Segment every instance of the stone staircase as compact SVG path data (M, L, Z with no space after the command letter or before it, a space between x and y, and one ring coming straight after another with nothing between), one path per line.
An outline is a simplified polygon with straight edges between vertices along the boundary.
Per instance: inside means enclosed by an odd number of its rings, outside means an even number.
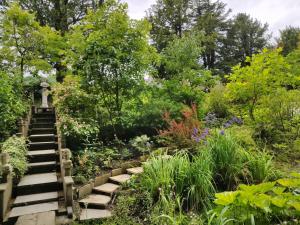
M18 184L14 193L16 197L12 205L12 208L9 214L8 224L14 224L14 223L22 225L33 224L41 224L39 223L32 222L39 219L43 222L42 224L53 225L55 224L55 217L58 215L63 215L65 211L63 204L64 200L63 189L60 176L59 156L57 152L58 147L55 123L55 114L53 109L47 108L38 113L33 114L31 121L29 133L28 156L28 170L25 175Z
M96 219L106 218L111 216L111 211L109 207L113 202L116 192L120 189L121 185L130 180L131 176L134 175L139 174L143 172L143 167L136 167L132 168L126 170L127 173L123 173L118 175L112 176L108 178L107 182L98 186L96 186L92 189L92 193L87 196L79 201L81 209L80 218L81 221L85 220Z

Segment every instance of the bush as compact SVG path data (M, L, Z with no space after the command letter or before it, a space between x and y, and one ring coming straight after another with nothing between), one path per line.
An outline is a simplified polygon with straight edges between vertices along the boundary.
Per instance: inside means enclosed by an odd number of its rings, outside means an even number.
M163 116L165 122L167 123L168 127L166 130L160 130L159 133L160 136L165 142L168 146L183 147L189 147L194 146L197 142L201 141L201 133L199 137L199 135L201 124L198 119L197 112L197 106L193 104L191 108L187 107L182 110L182 118L178 121L171 119L169 112L166 112Z
M212 88L210 93L208 94L207 105L208 111L213 113L219 118L225 118L230 115L228 104L229 106L229 102L225 96L225 88L221 83L213 88Z
M26 139L22 137L18 137L14 136L5 141L2 146L1 148L1 152L4 152L9 154L10 158L10 164L12 165L13 169L13 174L16 179L20 179L25 173L27 169L27 150Z
M275 182L269 182L256 185L246 186L248 185L240 185L237 191L220 193L216 194L215 202L217 206L214 210L219 215L223 209L227 208L225 215L236 220L233 224L279 224L277 223L286 224L298 224L298 220L300 215L300 200L298 192L300 185L300 177L298 173L294 173L288 178L280 179Z
M76 140L76 139L85 142L89 139L96 137L99 131L98 129L97 116L97 108L94 103L92 98L81 88L80 81L78 77L71 76L67 76L62 83L56 83L53 87L53 104L60 119L60 128L64 135L71 137Z
M127 191L120 195L117 199L116 205L113 210L113 216L103 223L103 225L121 225L126 224L131 225L135 225L147 223L149 221L150 213L151 208L153 203L150 194L147 192L133 192Z
M27 107L27 103L22 97L20 93L20 85L16 85L19 81L14 77L9 75L4 72L0 71L0 129L1 127L0 134L0 141L3 140L10 135L13 130L16 129L16 123L19 118L23 116L25 112Z

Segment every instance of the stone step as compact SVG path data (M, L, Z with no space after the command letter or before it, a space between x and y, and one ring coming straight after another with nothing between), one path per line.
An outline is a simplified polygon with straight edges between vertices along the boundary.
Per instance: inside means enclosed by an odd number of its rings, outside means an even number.
M37 204L26 206L16 207L12 208L12 209L9 215L9 219L11 219L22 216L27 215L39 213L45 212L54 211L58 210L58 203L56 200L55 202L51 202L45 203Z
M59 158L54 149L50 149L48 150L42 150L28 151L27 156L29 157L27 157L30 163L40 162L57 161Z
M95 193L99 193L108 195L110 196L114 194L120 187L121 186L111 183L106 183L104 184L93 188L93 192Z
M17 196L13 204L13 207L17 207L29 205L36 204L44 203L49 202L58 201L59 196L58 193L59 192L48 192L44 193L40 193L38 194L27 195Z
M51 141L53 142L30 142L29 145L28 149L31 151L34 150L40 150L57 149L58 147L58 146L57 142Z
M57 162L55 161L49 161L47 162L41 162L29 163L28 166L28 172L27 170L26 174L33 174L46 173L55 172L57 168Z
M49 123L47 122L54 123L55 121L55 117L47 117L49 118L45 117L36 117L38 118L33 118L31 119L31 123Z
M31 134L29 135L42 134L56 134L56 129L54 128L31 128L29 132Z
M62 184L58 183L58 179L56 173L39 173L41 174L26 175L23 177L17 186L17 195L25 195L41 193L58 191L58 190L62 189Z
M50 111L46 112L41 112L33 114L33 117L47 117L51 116L54 117L55 115L55 113L53 112L48 112Z
M34 123L30 125L30 128L54 128L55 127L55 123Z
M82 207L87 208L105 209L108 205L111 200L111 197L105 195L97 194L92 194L87 197L83 199L82 198L79 202Z
M122 184L128 181L129 179L130 181L131 175L127 174L121 174L121 175L110 177L109 179L114 183Z
M51 211L47 212L44 212L32 214L21 216L18 219L15 225L55 225L56 223L56 218L55 211Z
M80 214L80 218L78 218L82 221L86 220L99 219L111 217L112 215L111 211L107 210L95 209L82 209Z
M49 142L56 141L57 138L56 137L54 134L34 134L36 135L31 135L29 136L29 140L32 142Z
M130 168L126 170L128 174L134 175L143 173L143 167L136 167L134 168Z

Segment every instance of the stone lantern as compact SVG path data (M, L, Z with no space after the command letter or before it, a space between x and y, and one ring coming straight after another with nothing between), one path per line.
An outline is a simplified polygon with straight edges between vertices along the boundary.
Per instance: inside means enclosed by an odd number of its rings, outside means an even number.
M44 108L48 108L49 107L48 104L48 90L49 84L47 82L43 82L39 85L42 87L42 106L40 107Z

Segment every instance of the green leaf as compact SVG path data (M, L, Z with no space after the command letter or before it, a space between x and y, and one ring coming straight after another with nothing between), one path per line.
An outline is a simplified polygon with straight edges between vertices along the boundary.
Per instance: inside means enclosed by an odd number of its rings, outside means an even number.
M287 178L285 179L279 179L277 182L281 185L286 187L295 188L300 187L300 179Z
M269 209L270 203L270 196L263 194L261 194L257 196L256 197L253 203L254 203L254 205L267 212L271 212L270 207Z
M284 192L286 188L282 187L274 187L272 190L275 194L280 195Z
M214 201L216 204L225 206L231 204L235 201L236 197L239 193L240 192L224 192L222 193L218 193L215 195L217 199Z
M300 212L300 202L298 201L291 201L293 202L288 202L288 206L289 205L293 207L298 211Z
M281 208L284 207L287 201L286 199L281 196L275 196L277 197L273 197L271 200L272 204L276 206Z

